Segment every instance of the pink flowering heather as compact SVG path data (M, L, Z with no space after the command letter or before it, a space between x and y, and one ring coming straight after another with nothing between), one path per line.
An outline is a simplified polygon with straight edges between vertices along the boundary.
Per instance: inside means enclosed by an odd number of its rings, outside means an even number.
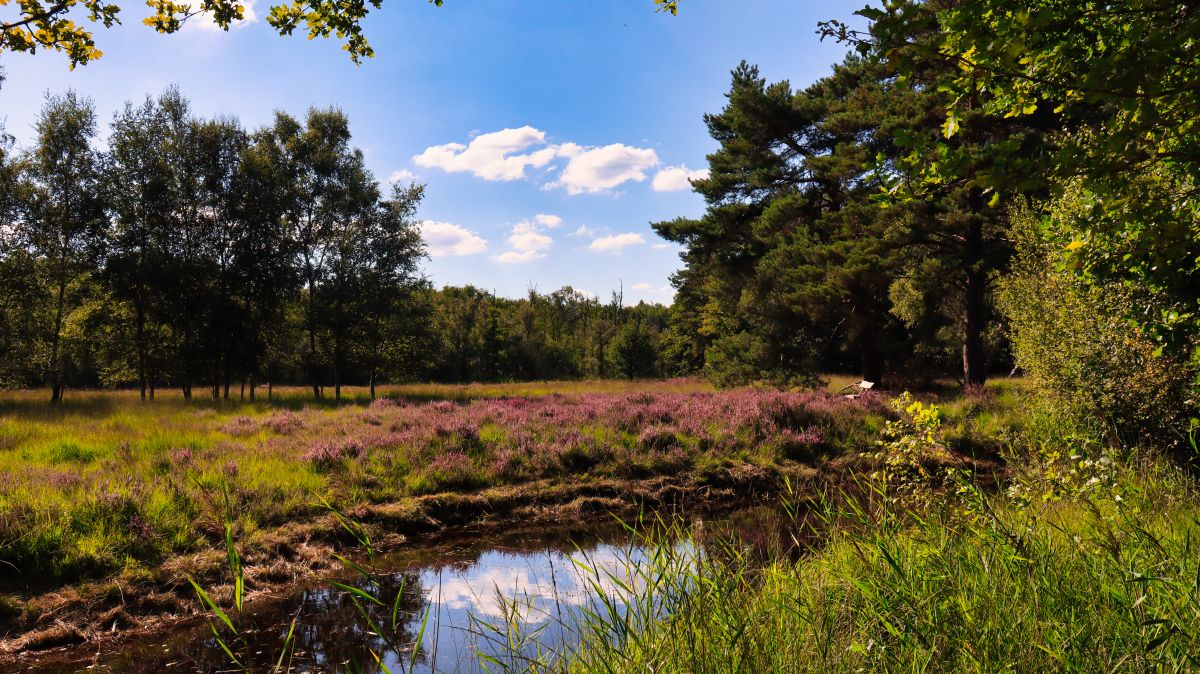
M884 416L880 402L872 395L853 400L831 394L744 390L724 392L553 395L534 398L493 398L468 402L388 403L323 412L319 410L275 414L264 423L277 433L263 442L261 451L301 457L321 471L353 460L380 479L393 480L399 476L384 472L390 466L408 466L418 474L448 473L474 464L485 482L528 480L566 474L650 474L687 469L702 453L777 452L780 458L807 462L849 447L869 447L874 438L864 419L869 415Z
M351 438L342 440L325 440L319 441L310 446L303 456L304 460L319 468L326 469L333 467L345 459L358 457L362 452L362 443L356 439Z
M289 435L300 429L302 425L298 415L289 411L285 410L274 413L263 421L263 425L268 429L273 432L280 435Z
M451 451L440 455L430 462L429 467L430 471L454 474L462 472L468 469L470 465L470 459L464 452Z
M253 435L260 430L260 424L250 417L246 416L239 416L229 421L222 426L221 430L226 433L238 437L243 437Z

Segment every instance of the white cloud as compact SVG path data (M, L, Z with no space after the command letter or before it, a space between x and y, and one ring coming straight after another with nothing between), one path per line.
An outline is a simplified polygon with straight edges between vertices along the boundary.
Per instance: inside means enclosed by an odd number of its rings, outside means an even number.
M571 195L608 192L627 182L647 180L647 171L661 164L654 149L633 147L618 143L597 147L568 142L557 144L547 144L545 132L527 125L522 127L474 135L467 145L453 142L429 147L412 159L417 166L452 172L467 172L489 181L512 181L528 177L527 169L542 168L548 175L558 171L557 178L545 183L543 189L563 188ZM557 227L562 221L556 216L545 216L555 220L555 225L547 221L538 223L551 228ZM566 159L566 165L559 170L560 164L554 159Z
M184 29L211 32L223 32L224 30L215 23L210 12L203 12L188 19L184 23ZM254 7L254 0L242 2L243 14L241 21L236 20L231 23L230 30L239 30L257 22L258 17Z
M512 229L506 241L512 249L498 256L497 261L508 263L521 263L533 261L545 257L545 253L552 245L552 238L538 230L537 217L534 222L524 221L517 223Z
M498 262L515 264L531 262L544 257L544 253L534 250L528 250L524 251L507 251L495 258Z
M676 292L674 288L668 285L666 286L657 287L650 283L644 282L639 282L630 287L634 290L649 296L668 298L673 298Z
M698 180L707 178L710 172L707 168L693 171L689 171L685 164L678 166L668 166L658 171L653 178L651 185L652 189L657 192L666 192L679 191L691 189L690 180Z
M401 169L391 173L388 178L388 182L393 184L400 183L407 183L416 181L419 177L412 172L406 169Z
M631 147L618 143L596 148L582 148L573 144L565 144L559 147L559 155L571 158L555 183L551 183L548 187L563 187L570 194L598 193L608 191L628 181L643 181L646 177L645 171L657 165L659 161L655 150Z
M430 147L412 158L415 164L427 168L436 168L449 172L469 172L478 177L491 181L510 181L524 178L526 167L543 167L556 157L556 148L549 147L526 154L519 153L532 147L545 144L545 133L530 126L518 128L476 135L469 144L451 143Z
M423 240L426 244L429 255L433 257L459 256L477 254L487 250L487 241L468 229L452 223L427 220L421 222L419 226Z
M595 292L588 290L580 288L573 288L577 293L589 299L595 300L598 296Z
M555 215L539 213L534 218L534 223L553 229L559 227L563 221L561 217Z
M667 250L673 248L675 244L668 242L661 242L661 243L652 244L652 248L658 250Z
M589 250L600 252L617 252L626 247L634 245L645 244L645 239L641 234L633 233L624 233L597 238L592 241L588 247Z
M596 230L585 225L580 225L572 235L580 237L591 236L595 234Z

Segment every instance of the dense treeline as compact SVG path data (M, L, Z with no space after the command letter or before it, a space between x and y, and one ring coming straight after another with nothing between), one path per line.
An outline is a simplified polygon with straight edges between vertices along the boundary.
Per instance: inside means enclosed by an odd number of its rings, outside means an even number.
M450 287L428 293L428 307L432 312L430 349L418 360L415 376L451 382L662 376L672 373L671 365L662 358L658 344L671 316L668 308L657 304L624 305L622 292L615 293L607 303L568 287L544 295L531 290L524 299L500 298L472 286Z
M995 276L1012 256L1007 207L1014 197L1039 195L1045 188L1035 181L1012 181L1000 192L966 181L899 203L882 200L890 180L904 180L915 145L942 136L947 98L936 85L951 72L934 64L901 81L880 60L855 54L834 68L834 73L799 91L785 82L767 83L751 65L736 68L725 109L705 120L720 148L709 157L710 176L693 184L709 205L703 217L657 223L658 234L685 245L685 268L675 278L678 293L674 339L693 340L694 368L703 366L716 381L734 383L763 379L792 384L831 369L857 371L871 381L885 376L925 380L955 375L968 384L981 384L989 371L1011 367L993 303ZM995 170L982 148L1000 138L1018 155L1048 151L1040 118L966 123L950 142L979 173Z
M213 397L255 396L258 386L302 382L319 398L329 386L339 398L342 385L414 379L452 381L651 376L667 372L656 347L669 315L660 305L625 306L619 293L605 304L569 288L512 300L472 287L433 290L418 269L424 252L415 216L424 189L418 185L396 186L386 195L352 145L347 118L337 110L311 110L303 121L279 112L270 125L248 133L232 118L202 119L192 113L184 96L172 89L139 105L129 104L112 119L104 150L98 150L99 126L93 104L72 93L47 97L31 148L17 150L8 136L0 144L0 351L0 383L9 386L49 385L58 401L65 386L135 386L149 399L163 386L178 387L189 399L195 387L205 387Z
M48 96L37 122L33 146L18 153L6 139L3 161L3 236L0 242L0 379L7 385L49 385L57 401L66 385L136 385L147 398L162 386L178 386L189 399L197 385L228 398L232 383L249 384L252 397L259 382L304 381L320 396L322 386L369 380L402 365L395 348L413 333L412 306L426 285L417 268L424 251L414 214L423 192L420 186L397 186L385 195L351 143L347 118L337 110L311 110L303 121L278 112L270 125L249 133L232 118L202 119L193 114L186 99L174 89L138 105L129 104L112 119L106 149L98 150L98 119L91 102L70 93Z
M1200 18L1181 4L1138 4L1107 13L1085 3L985 0L969 3L899 1L857 12L870 23L866 31L832 20L820 32L855 49L830 75L803 89L768 82L746 63L735 70L725 109L705 120L720 148L709 156L709 176L692 184L708 203L704 216L657 223L657 233L684 246L684 267L673 279L678 292L662 348L678 368L704 371L717 383L802 383L829 369L857 369L864 377L912 385L952 375L968 386L1016 365L1044 398L1103 421L1120 439L1179 446L1194 432L1200 364L1200 151L1200 105L1196 47Z

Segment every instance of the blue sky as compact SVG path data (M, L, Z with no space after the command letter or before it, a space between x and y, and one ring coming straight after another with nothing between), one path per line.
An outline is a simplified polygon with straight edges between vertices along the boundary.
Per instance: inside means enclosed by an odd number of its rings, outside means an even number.
M522 296L530 286L546 292L567 284L605 298L622 283L627 301L670 301L669 275L680 266L678 249L656 237L648 223L703 212L703 200L686 188L686 175L705 168L705 155L715 148L701 117L722 107L731 69L743 59L758 65L769 80L788 79L800 87L824 75L845 52L841 46L817 40L816 22L828 18L846 18L857 4L770 0L687 0L677 18L654 12L652 0L449 0L439 9L421 0L391 0L369 18L365 29L377 56L355 67L336 41L277 37L262 20L268 2L258 0L247 14L258 18L226 33L195 25L174 36L160 36L139 22L148 10L134 1L124 5L124 26L96 32L102 59L71 72L60 54L5 54L6 83L0 93L0 113L19 142L28 142L43 93L74 89L94 99L103 122L123 104L176 83L201 115L233 114L249 129L266 123L276 108L301 116L309 106L338 106L348 114L356 142L379 179L414 177L429 187L420 211L432 256L424 268L436 285L472 283L508 296Z

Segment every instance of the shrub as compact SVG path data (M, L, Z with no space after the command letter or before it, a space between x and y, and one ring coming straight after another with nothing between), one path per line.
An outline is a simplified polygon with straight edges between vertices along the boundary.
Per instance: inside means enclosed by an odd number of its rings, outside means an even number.
M1178 445L1183 425L1194 408L1191 391L1195 375L1184 359L1163 351L1136 319L1137 315L1155 309L1156 297L1128 286L1089 284L1062 266L1061 251L1040 235L1035 217L1026 210L1014 211L1014 231L1018 251L1012 274L1001 281L1000 307L1007 317L1015 358L1036 394L1109 424L1125 442Z

